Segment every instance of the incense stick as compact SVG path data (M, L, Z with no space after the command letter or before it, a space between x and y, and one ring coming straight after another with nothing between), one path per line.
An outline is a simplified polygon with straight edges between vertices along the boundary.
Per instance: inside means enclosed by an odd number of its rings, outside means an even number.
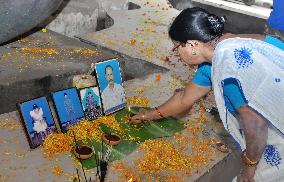
M76 168L77 175L79 182L80 182L80 178L78 168Z
M100 164L98 163L100 163L98 159L97 158L96 154L95 152L95 157L97 168L97 174L95 174L99 176L99 181L100 179L99 168Z
M82 169L84 176L86 182L87 182L87 180L84 168L82 162L81 158L80 157L80 153L78 153L79 157L80 158L78 158L80 163L82 167ZM76 149L75 150L79 147L78 146L74 131L72 129L73 138L74 136L75 145Z
M101 143L102 147L101 145L102 149L101 147L101 153L102 157L101 155L102 159L101 157L102 161L104 157L104 152L103 147L104 149L103 144L103 139L102 139Z

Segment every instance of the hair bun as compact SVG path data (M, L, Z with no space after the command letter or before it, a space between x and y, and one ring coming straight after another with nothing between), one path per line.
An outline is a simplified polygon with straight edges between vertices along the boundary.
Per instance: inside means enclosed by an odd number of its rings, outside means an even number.
M224 29L224 23L226 22L227 18L225 16L219 17L215 15L210 15L208 16L209 28L212 32L213 33L218 36L219 35L221 35Z

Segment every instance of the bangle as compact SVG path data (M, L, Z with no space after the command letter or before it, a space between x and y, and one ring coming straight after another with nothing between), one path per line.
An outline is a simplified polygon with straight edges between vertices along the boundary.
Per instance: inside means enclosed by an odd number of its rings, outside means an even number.
M246 166L253 167L257 165L259 161L254 161L248 158L246 151L245 149L242 154L242 160L243 162Z
M155 109L161 118L165 118L162 114L158 109L156 106Z

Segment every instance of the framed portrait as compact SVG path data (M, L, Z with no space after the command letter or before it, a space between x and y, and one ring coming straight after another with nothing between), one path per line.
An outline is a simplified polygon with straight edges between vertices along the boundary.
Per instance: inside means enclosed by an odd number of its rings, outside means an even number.
M68 129L68 127L76 123L83 118L84 118L84 113L81 104L77 89L74 87L71 88L54 92L52 94L51 93L54 104L56 112L58 117L59 125L61 129L62 132L66 132Z
M117 59L111 59L113 60L109 60L102 62L96 63L95 66L97 81L101 97L102 104L103 110L106 115L113 113L125 107L126 106L125 91L123 87L120 69L119 63Z
M41 145L46 137L51 134L57 132L56 126L53 118L52 113L47 100L46 97L41 97L34 99L17 104L21 118L22 123L30 146L33 149Z
M98 87L94 87L88 87L81 89L80 90L80 95L82 107L85 115L85 118L89 120L93 120L100 116L102 116L102 108L100 96Z

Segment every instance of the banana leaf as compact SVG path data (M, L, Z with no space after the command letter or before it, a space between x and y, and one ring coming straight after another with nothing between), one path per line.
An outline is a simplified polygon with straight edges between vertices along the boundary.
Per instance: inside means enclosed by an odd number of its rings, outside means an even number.
M126 132L125 136L122 136L121 142L117 145L113 147L112 153L109 161L113 161L122 159L126 156L134 151L139 145L139 143L146 141L144 140L168 137L172 136L175 133L180 131L184 129L184 122L173 117L169 117L164 119L156 120L155 122L151 122L147 124L140 124L134 125L127 122L123 120L124 116L127 115L129 116L132 113L137 113L140 108L136 107L131 109L131 113L128 109L123 109L115 114L115 118L119 123L121 128L123 128ZM102 142L90 141L87 145L93 146L96 152L101 152L103 147L104 153L107 149L108 145ZM81 161L83 166L88 169L96 167L96 162L95 155L89 159ZM106 133L116 133L105 125L100 125L102 131ZM130 142L126 136L129 136L137 138L135 141L131 140Z

